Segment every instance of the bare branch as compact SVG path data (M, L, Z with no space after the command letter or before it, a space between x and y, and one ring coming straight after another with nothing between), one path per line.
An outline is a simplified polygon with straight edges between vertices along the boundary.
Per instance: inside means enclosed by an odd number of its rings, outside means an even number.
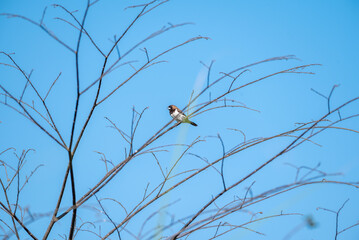
M105 57L105 55L94 41L90 35L86 30L84 27L73 14L72 12L71 12L67 9L61 5L57 4L56 4L51 5L55 7L59 7L62 9L67 13L75 20L79 27L79 28L75 26L69 22L61 18L55 18L63 21L67 23L71 26L78 30L79 31L83 31L83 32L89 39L93 45L101 54L101 55ZM95 3L98 1L94 1L93 3L88 4L88 7L90 7Z
M273 157L268 160L253 171L246 176L229 187L216 195L215 197L202 207L183 227L174 235L173 239L176 239L182 232L186 230L189 225L209 206L216 200L221 197L224 193L231 189L235 187L253 175L273 161L280 156L285 153L302 137L318 124L320 122L334 112L343 107L359 99L359 97L357 97L343 104L329 113L328 113L318 120L302 133L293 141L286 147L281 151Z
M319 209L334 213L335 215L336 213L336 225L335 238L333 239L337 240L338 235L340 232L338 231L339 223L339 217L341 210L344 208L345 204L350 200L348 199L347 199L338 210L339 211L334 211L329 209L318 207L317 210L319 210ZM345 228L344 232L346 230Z
M31 23L39 27L47 33L47 34L58 42L70 51L74 53L76 52L70 47L70 46L66 44L61 40L50 30L43 24L43 18L41 19L40 23L38 23L24 16L15 14L5 13L1 13L0 16L2 15L7 17L10 18L19 18ZM43 17L45 15L45 13L46 7L43 13Z
M48 91L43 100L44 101L45 101L49 94L52 88L59 78L61 76L62 72L61 71L55 80L54 80Z
M223 170L225 157L226 151L225 153L225 148L224 143L219 133L217 133L217 135L221 143L222 147L222 153L221 168L221 176L224 190L226 190L226 186L224 178L224 174Z
M95 197L103 212L110 221L114 226L115 227L118 235L118 240L119 238L121 240L121 236L119 231L118 228L116 228L116 224L114 222L108 214L101 203L101 201L97 198L96 194Z

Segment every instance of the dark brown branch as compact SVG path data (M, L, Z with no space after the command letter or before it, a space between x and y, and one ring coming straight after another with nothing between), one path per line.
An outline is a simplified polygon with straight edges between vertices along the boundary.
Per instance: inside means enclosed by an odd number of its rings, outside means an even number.
M90 5L90 1L88 0L87 4L81 25L81 29L78 37L76 51L75 55L76 71L76 78L77 94L75 107L73 120L70 138L69 150L68 151L69 160L70 176L71 182L72 204L75 205L76 203L76 194L74 174L73 165L72 160L73 162L74 153L72 153L72 146L74 138L74 132L76 125L77 116L80 98L80 84L79 61L79 53L82 35L87 15ZM69 239L72 240L74 237L74 233L76 225L76 223L77 209L73 209L71 223L69 233Z

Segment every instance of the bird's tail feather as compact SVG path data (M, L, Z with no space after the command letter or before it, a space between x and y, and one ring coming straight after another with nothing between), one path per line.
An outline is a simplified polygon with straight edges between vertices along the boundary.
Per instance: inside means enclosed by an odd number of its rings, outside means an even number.
M190 120L190 124L194 126L199 126L197 124L191 121Z

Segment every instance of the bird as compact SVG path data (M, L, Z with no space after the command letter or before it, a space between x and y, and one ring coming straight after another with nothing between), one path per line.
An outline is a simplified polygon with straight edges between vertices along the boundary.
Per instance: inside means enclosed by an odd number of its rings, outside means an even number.
M178 122L183 123L189 123L194 126L198 126L197 124L189 120L187 116L177 107L174 105L169 105L168 108L170 115L173 118Z

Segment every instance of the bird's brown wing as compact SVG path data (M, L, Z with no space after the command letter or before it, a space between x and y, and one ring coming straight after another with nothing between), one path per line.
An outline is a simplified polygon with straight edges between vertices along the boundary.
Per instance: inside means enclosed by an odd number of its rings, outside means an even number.
M186 116L179 108L175 106L175 110L176 108L177 110L180 114L182 114Z

